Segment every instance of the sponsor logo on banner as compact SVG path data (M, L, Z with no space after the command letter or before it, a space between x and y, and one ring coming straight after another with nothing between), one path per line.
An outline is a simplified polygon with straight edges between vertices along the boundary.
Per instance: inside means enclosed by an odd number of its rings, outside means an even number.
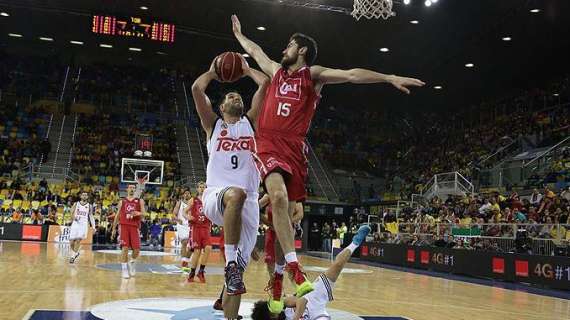
M415 250L411 249L408 249L407 252L407 261L412 263L415 262Z
M180 248L180 241L177 236L177 232L173 231L166 231L164 234L164 247L167 248Z
M420 260L422 264L428 264L430 259L430 253L427 251L423 251L423 249L420 253Z
M22 239L27 240L41 240L42 232L42 226L34 225L23 225L22 234Z
M492 264L493 272L495 273L504 274L505 272L505 261L503 258L499 258L495 257L492 260Z
M529 265L528 261L520 260L515 260L515 268L516 276L523 277L528 277L529 275Z
M65 243L69 243L70 230L71 230L69 226L50 225L48 235L48 242ZM92 229L88 227L88 231L86 239L82 240L80 244L92 244Z

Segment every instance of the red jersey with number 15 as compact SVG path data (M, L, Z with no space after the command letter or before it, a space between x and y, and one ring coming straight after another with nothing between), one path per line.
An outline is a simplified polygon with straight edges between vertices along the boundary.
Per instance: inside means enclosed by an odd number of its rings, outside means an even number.
M191 215L193 218L191 225L192 228L211 228L211 223L209 219L204 215L203 210L203 205L201 200L197 197L193 199L191 210Z
M279 132L286 136L297 136L304 139L307 134L318 103L320 99L315 90L309 67L306 66L290 74L286 69L281 68L276 72L266 93L263 107L259 116L258 125L258 130L261 134L265 131Z

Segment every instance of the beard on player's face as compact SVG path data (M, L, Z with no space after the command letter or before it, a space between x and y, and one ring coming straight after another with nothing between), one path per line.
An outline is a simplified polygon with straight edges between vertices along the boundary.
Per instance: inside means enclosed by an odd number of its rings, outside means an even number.
M281 65L283 68L287 68L296 63L298 59L298 53L293 55L292 55L289 53L285 53L282 58L281 63Z

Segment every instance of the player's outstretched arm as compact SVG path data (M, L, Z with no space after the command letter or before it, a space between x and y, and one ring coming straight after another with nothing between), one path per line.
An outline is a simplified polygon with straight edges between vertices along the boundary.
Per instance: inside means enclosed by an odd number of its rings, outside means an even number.
M301 297L297 299L295 309L295 313L293 319L302 319L304 311L305 311L307 303L307 299Z
M272 78L280 67L280 64L270 59L261 48L261 47L254 42L249 39L242 33L241 28L241 23L236 15L232 15L231 18L232 22L232 26L233 32L236 38L245 51L256 61L264 73Z
M213 110L212 105L209 98L205 93L206 88L212 80L217 80L217 76L215 72L214 67L216 59L215 58L211 65L209 70L198 77L195 81L192 86L192 94L197 112L199 117L201 121L201 125L208 135L208 139L216 120L217 116Z
M252 121L253 126L256 127L257 125L257 120L264 101L265 93L270 82L268 77L264 73L252 68L251 69L243 57L242 60L242 68L244 71L244 76L247 76L254 80L258 87L252 99L252 104L250 109L247 113L248 118Z
M311 77L316 80L322 85L326 84L347 83L363 84L372 83L389 83L404 93L409 94L411 91L406 87L420 87L426 84L422 81L414 78L402 77L394 75L388 75L365 69L358 68L346 70L338 69L333 69L320 66L311 66Z

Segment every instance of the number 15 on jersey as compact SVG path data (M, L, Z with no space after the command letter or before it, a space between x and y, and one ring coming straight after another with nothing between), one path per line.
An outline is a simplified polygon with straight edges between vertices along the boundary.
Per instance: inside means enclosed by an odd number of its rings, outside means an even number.
M277 110L277 115L280 116L287 117L290 115L291 109L291 104L282 102L279 102Z

